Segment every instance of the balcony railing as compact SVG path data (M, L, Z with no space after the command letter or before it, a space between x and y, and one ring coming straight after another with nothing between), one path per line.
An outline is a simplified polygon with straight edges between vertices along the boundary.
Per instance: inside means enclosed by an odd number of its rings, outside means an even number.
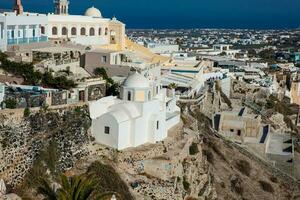
M26 44L40 42L44 42L48 41L48 37L44 36L40 36L42 37L37 37L25 38L11 39L7 39L7 44L9 45L22 44Z

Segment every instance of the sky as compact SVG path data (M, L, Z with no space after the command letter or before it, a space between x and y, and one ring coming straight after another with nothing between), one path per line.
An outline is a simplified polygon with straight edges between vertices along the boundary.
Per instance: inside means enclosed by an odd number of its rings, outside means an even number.
M83 0L70 0L70 14L83 14L88 7L94 6L101 10L103 17L111 17L115 16L120 20L126 24L127 28L233 28L266 29L300 28L300 0ZM53 0L22 0L23 6L25 11L30 11L44 13L53 12ZM14 0L0 0L0 9L11 9Z

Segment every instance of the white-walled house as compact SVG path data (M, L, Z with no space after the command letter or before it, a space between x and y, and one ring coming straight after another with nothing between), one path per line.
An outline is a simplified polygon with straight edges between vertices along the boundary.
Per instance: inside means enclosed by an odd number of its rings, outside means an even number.
M31 43L44 42L48 40L47 36L44 31L44 30L48 23L47 16L42 14L25 12L18 15L16 12L5 12L0 14L0 51L7 51L7 46L14 45L30 44Z
M167 131L172 127L179 123L180 119L180 110L176 103L176 98L172 95L167 95L166 89L162 89L159 84L150 81L141 74L136 73L127 77L121 87L121 91L120 98L109 96L90 103L90 113L92 120L92 134L95 138L97 142L120 150L131 147L135 147L147 143L154 143L162 140L167 137Z

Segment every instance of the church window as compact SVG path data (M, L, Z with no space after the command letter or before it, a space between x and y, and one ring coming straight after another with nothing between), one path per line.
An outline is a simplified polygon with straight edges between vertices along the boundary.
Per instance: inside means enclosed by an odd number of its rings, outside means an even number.
M77 31L75 27L72 27L71 31L71 35L77 35Z
M81 35L86 35L86 29L85 28L81 28L81 32L80 30Z
M57 27L53 27L52 30L52 35L57 35Z
M104 133L106 134L110 134L110 127L106 126L104 128Z
M33 37L37 36L36 35L36 30L34 28L32 33Z
M234 129L230 129L230 132L234 132Z
M94 28L90 28L89 34L90 36L94 36L95 34L95 29Z
M105 28L105 35L108 35L108 28Z
M159 127L159 121L157 121L156 124L156 128L158 131Z
M62 30L62 35L67 35L67 31L68 32L66 27L63 27Z
M148 95L148 100L151 100L151 92L149 90Z
M98 30L98 35L100 36L102 33L102 29L100 27Z

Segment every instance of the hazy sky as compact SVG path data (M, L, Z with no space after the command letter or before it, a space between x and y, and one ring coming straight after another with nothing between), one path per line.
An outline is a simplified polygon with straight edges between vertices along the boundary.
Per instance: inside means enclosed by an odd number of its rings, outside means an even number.
M70 13L75 14L83 14L86 9L93 5L101 10L103 17L111 17L114 15L125 23L130 28L189 28L193 27L206 28L291 28L300 27L300 0L82 0L71 0L70 5ZM46 13L53 12L53 0L22 0L23 4L25 10ZM0 0L0 9L10 9L14 0Z

